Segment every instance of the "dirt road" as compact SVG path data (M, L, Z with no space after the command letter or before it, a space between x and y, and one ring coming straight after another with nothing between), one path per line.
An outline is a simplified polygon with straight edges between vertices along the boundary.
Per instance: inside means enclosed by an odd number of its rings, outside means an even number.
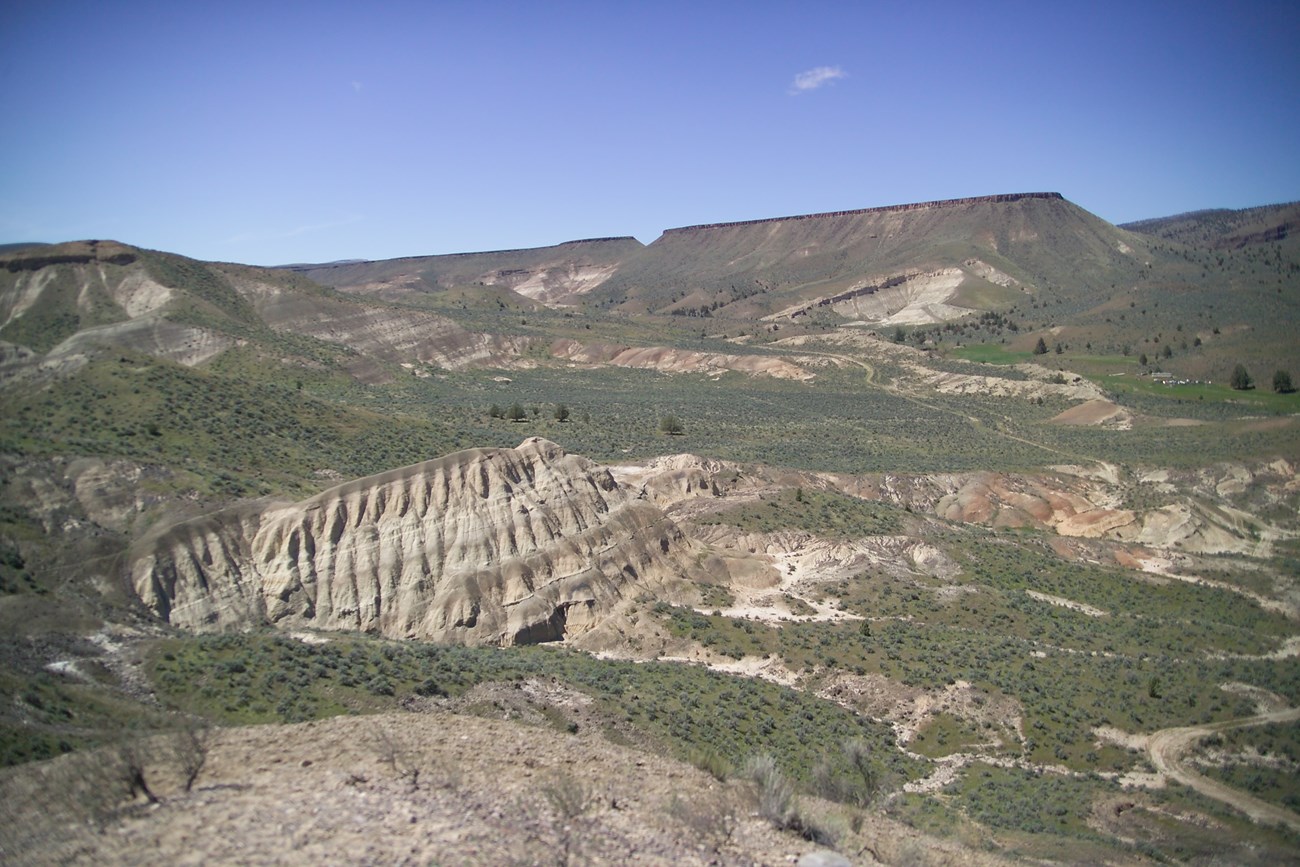
M1148 748L1152 762L1159 772L1210 797L1225 803L1248 815L1256 822L1266 824L1281 824L1300 832L1300 815L1277 805L1266 802L1239 790L1196 773L1182 762L1183 755L1199 740L1220 731L1267 724L1300 720L1300 707L1209 725L1166 729L1153 733L1148 740Z

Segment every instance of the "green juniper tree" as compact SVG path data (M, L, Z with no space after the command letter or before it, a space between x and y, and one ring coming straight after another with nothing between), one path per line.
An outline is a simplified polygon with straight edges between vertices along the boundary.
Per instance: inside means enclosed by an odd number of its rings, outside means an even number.
M662 417L659 424L659 429L661 433L672 436L676 436L684 434L684 429L679 419L674 415L669 414Z

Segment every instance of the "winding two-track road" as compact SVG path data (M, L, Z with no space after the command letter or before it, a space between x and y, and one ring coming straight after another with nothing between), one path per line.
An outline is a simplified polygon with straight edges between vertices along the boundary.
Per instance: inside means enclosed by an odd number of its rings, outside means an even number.
M1152 761L1157 771L1212 798L1228 804L1262 824L1281 824L1300 832L1300 815L1281 806L1266 802L1242 791L1196 773L1183 764L1182 757L1197 741L1214 733L1231 729L1300 720L1300 707L1202 726L1174 728L1159 731L1149 736L1147 746Z

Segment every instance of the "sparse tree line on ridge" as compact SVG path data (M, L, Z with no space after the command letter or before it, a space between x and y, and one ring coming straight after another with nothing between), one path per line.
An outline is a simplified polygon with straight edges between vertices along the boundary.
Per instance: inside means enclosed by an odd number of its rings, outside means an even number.
M514 402L506 409L495 403L490 406L487 413L489 418L505 420L517 423L526 421L530 416L535 419L541 416L541 408L535 405L526 409L520 402ZM671 436L679 436L685 434L685 428L680 419L674 414L666 414L661 417L658 426L658 432ZM564 423L570 420L572 413L565 403L557 403L551 415L557 422Z

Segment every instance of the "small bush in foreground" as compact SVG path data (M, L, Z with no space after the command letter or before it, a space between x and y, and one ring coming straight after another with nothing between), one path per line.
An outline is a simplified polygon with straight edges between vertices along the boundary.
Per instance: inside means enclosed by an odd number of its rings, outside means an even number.
M831 831L809 817L799 808L792 783L778 767L771 755L763 754L751 758L746 764L743 774L755 787L756 806L760 816L771 823L777 830L792 831L812 842L829 846L834 845L834 836Z
M707 844L713 853L717 853L733 840L738 820L738 813L735 802L727 792L713 792L686 800L674 794L667 807L667 813L694 837Z

